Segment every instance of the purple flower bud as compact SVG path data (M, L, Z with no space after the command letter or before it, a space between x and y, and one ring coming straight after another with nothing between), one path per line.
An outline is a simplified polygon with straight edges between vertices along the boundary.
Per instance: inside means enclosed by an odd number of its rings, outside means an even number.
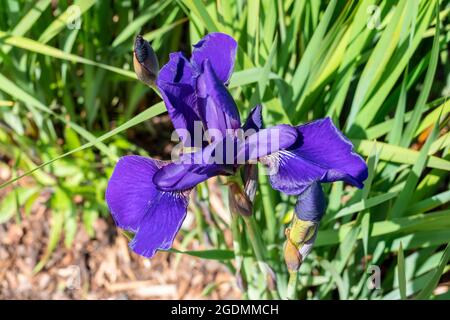
M297 217L301 220L308 221L319 222L323 216L325 212L326 202L324 194L320 183L314 182L304 191L299 195L295 208L295 212Z
M150 86L154 85L159 72L159 67L158 60L155 53L149 43L140 35L138 35L135 40L133 61L136 74L141 81Z

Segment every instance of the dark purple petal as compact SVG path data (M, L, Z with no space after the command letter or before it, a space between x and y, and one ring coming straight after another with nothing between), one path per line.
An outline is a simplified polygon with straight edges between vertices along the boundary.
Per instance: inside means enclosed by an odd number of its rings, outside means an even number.
M182 223L185 215L188 201L188 193L170 192L164 192L157 189L153 182L154 174L163 166L163 162L139 156L125 156L119 160L109 181L106 193L106 201L113 217L118 227L137 233L130 245L136 253L151 258L157 249L169 249L174 237Z
M262 106L260 105L256 105L250 112L242 128L244 131L244 133L248 131L248 130L252 130L255 132L259 131L263 126L262 111Z
M106 193L106 202L118 227L126 230L135 232L138 229L140 221L147 211L149 206L149 202L154 198L157 192L152 181L153 175L161 166L161 162L140 156L126 156L121 158L116 165L107 186Z
M261 159L260 160L263 164L269 168L269 179L271 184L274 189L278 190L290 195L297 195L304 191L310 184L316 181L319 181L324 174L324 169L303 159L290 151L282 150Z
M295 208L295 212L298 218L304 221L310 221L319 222L323 216L325 212L326 202L324 194L320 183L314 182L304 191L298 196L297 202Z
M363 158L353 151L353 145L334 125L331 119L327 118L309 123L298 127L299 132L303 138L303 143L297 153L303 158L327 168L327 172L321 182L333 182L338 180L342 180L359 188L363 188L363 181L367 179L368 173L367 166Z
M221 81L216 75L209 60L205 60L203 64L203 71L197 79L197 86L196 88L199 113L207 130L217 130L224 138L229 128L234 130L240 128L240 117L235 103L230 93ZM211 135L215 136L212 132Z
M196 74L195 70L192 66L190 62L184 57L183 53L179 52L174 52L169 55L169 61L164 65L159 74L158 79L165 82L174 83L179 83L193 86L193 79Z
M214 164L207 165L197 164L187 164L179 163L181 164L172 163L158 171L154 178L154 182L160 190L166 191L183 190L188 190L194 187L198 184L210 178L224 173L225 171L224 165Z
M186 147L194 147L194 141L195 123L198 122L201 129L201 121L194 109L195 104L196 106L196 99L194 91L189 85L172 83L167 83L162 81L158 81L159 88L175 129L176 129L178 135Z
M231 170L224 163L223 159L216 160L214 157L215 148L220 143L216 143L207 146L206 148L197 152L188 154L183 154L179 160L164 167L157 171L153 177L153 181L158 188L163 191L179 191L188 190L194 187L198 184L210 178L221 174L225 174Z
M149 205L146 215L143 217L136 235L130 243L130 247L138 254L150 258L155 254L156 250L168 250L172 245L173 241L183 222L186 214L188 203L188 195L183 193L162 192L158 192L156 196Z
M364 160L357 154L353 150L353 146L349 140L335 127L330 118L319 120L297 127L297 130L299 135L297 141L294 145L287 149L271 155L261 161L269 167L271 172L270 179L273 188L289 194L297 195L304 191L312 182L331 182L341 180L351 184L359 188L363 188L363 181L368 177L367 166Z
M295 143L297 139L297 130L291 126L282 124L269 128L261 130L254 134L250 135L240 147L237 156L239 165L242 161L246 162L250 160L257 160L257 159L289 147Z
M200 71L205 60L209 60L218 78L221 82L227 84L233 71L237 47L237 43L231 36L221 33L210 33L197 43L194 47L191 60L192 64Z
M161 70L157 81L157 85L160 90L162 96L174 126L180 139L184 142L185 146L190 147L194 146L193 142L194 132L194 121L201 122L196 106L197 102L195 91L193 85L194 71L190 63L180 52L170 54L170 60Z

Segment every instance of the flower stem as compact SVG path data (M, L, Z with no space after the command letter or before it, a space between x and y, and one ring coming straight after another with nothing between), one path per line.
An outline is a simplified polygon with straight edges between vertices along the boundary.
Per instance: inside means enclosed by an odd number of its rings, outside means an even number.
M269 296L275 299L280 299L276 287L276 276L272 270L265 261L267 256L266 249L252 214L253 210L253 205L251 201L241 188L243 182L240 176L235 176L227 179L227 183L229 186L229 205L232 218L232 226L235 234L233 235L235 239L240 239L238 225L233 226L233 217L241 216L244 220L246 226L246 230L252 247L254 251L258 266L265 278Z
M264 245L254 220L252 216L243 216L248 232L248 235L254 251L257 261L259 267L261 271L265 277L268 284L268 288L271 295L274 299L279 299L278 293L276 289L275 276L268 265L265 261L266 254Z
M196 222L196 230L198 239L201 244L204 244L204 236L203 238L204 230L204 225L203 220L202 213L198 206L195 206L194 211Z
M274 243L276 236L276 227L277 225L275 212L273 204L275 203L273 197L272 191L270 187L269 188L269 183L264 169L260 165L259 180L262 201L263 205L263 210L267 223L267 231L269 238L270 243Z
M246 276L244 265L244 258L242 252L242 244L241 237L239 229L239 216L235 214L231 213L231 228L233 239L233 250L235 255L236 267L236 276L241 277L238 281L240 287L241 287L244 297L244 299L248 299L247 285L247 281ZM240 284L239 282L240 279Z
M298 271L291 270L293 271L289 271L289 279L287 289L287 293L286 298L289 300L296 300L297 298L297 293L298 275Z

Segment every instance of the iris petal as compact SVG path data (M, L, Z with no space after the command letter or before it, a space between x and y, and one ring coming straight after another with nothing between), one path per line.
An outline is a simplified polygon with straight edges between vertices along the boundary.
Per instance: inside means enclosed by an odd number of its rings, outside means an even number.
M154 175L164 164L159 161L139 156L125 156L119 160L109 181L106 193L106 200L117 226L129 231L137 232L130 246L135 252L146 257L152 257L157 249L169 249L185 217L188 203L188 194L179 192L166 192L158 190L152 180Z
M194 87L192 86L196 72L193 68L190 63L180 52L170 54L170 60L161 70L157 81L157 85L160 90L161 94L178 135L186 147L194 147L193 141L195 121L201 121L197 109L197 101Z
M368 174L366 162L357 154L353 150L353 146L349 140L337 129L329 118L319 120L297 127L297 131L299 135L296 143L289 148L267 157L263 161L271 170L270 180L273 188L288 194L292 194L297 195L304 191L309 185L315 181L322 182L332 182L341 180L351 184L359 188L363 188L363 182L367 177Z
M197 85L196 89L199 113L203 121L206 128L212 137L212 141L222 139L227 133L227 129L237 129L241 126L239 113L235 102L225 86L218 77L217 77L209 60L205 60L203 64L203 71L197 79Z
M126 230L135 232L138 228L141 220L147 211L150 203L157 193L157 191L152 181L153 176L160 167L161 163L151 159L139 156L126 156L120 158L108 183L106 191L106 201L117 226Z
M200 70L205 60L209 60L218 78L222 83L227 84L233 71L237 47L236 41L229 35L221 33L210 33L194 45L191 61L196 68Z
M193 78L196 74L195 70L191 64L188 59L185 58L182 52L175 52L170 54L169 60L160 71L158 79L165 82L173 83L177 83L189 85L193 85Z
M151 258L157 250L168 250L172 245L173 241L183 222L187 212L188 198L187 194L182 193L158 192L157 196L154 198L141 222L138 230L130 245L134 252L145 257Z
M227 174L231 169L225 163L224 158L216 159L215 157L215 153L219 145L222 147L222 142L216 142L195 153L183 154L179 161L167 165L156 172L152 180L159 189L165 191L179 191L188 190L194 187L198 184L212 177L222 174Z
M263 128L262 110L262 106L260 105L256 105L250 112L243 126L242 125L242 129L246 132L249 130L254 130L252 131L256 132Z
M198 184L212 177L225 173L224 165L214 164L207 165L195 164L172 163L159 171L155 177L154 181L160 190L171 191L189 190Z
M240 127L239 115L234 101L225 86L232 74L237 46L236 41L228 35L220 33L210 33L195 45L190 62L185 58L181 52L171 53L169 62L160 70L157 84L178 135L187 147L195 146L193 138L196 121L202 121L205 129L216 129L220 132L209 132L214 136L220 135L223 137L226 129L236 129ZM196 95L200 93L200 98Z
M295 212L298 218L304 221L310 221L319 222L324 214L325 213L326 203L325 197L320 183L314 182L304 191L298 196L297 202L295 208Z
M296 129L289 125L282 124L258 131L258 132L247 137L245 141L239 149L237 156L238 161L246 160L244 162L251 160L256 160L260 158L276 152L280 150L288 148L295 143L298 134Z

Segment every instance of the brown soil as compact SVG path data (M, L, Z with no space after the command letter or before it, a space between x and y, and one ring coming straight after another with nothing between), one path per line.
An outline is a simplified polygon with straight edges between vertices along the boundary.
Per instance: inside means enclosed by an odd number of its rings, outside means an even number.
M219 262L199 259L193 257L162 252L157 253L153 259L146 259L135 254L128 248L128 240L114 225L110 219L98 219L94 225L95 237L91 240L80 223L73 245L67 249L62 239L42 270L34 275L33 270L46 251L50 228L51 214L45 206L45 194L42 199L38 199L33 206L30 216L25 216L21 211L22 221L18 224L13 217L8 223L0 225L0 299L239 299L240 295L232 276ZM202 249L195 242L188 249ZM11 189L2 190L0 199ZM179 246L180 235L173 246ZM205 296L204 291L210 292Z

